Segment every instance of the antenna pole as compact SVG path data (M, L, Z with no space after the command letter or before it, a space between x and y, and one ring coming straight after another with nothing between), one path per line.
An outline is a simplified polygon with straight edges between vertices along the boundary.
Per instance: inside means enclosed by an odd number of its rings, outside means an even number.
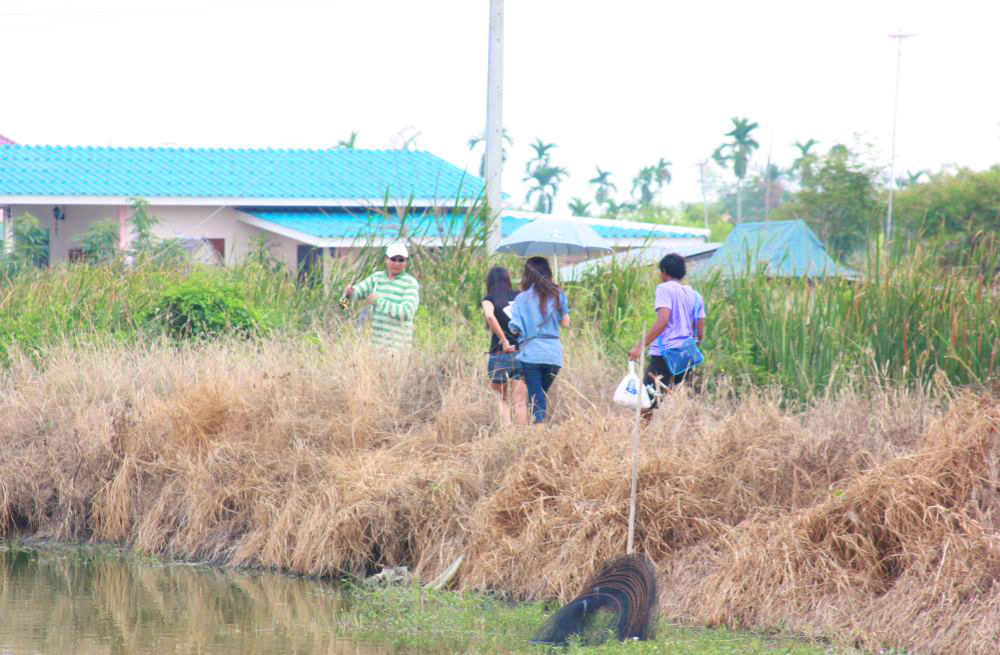
M891 140L890 174L885 235L886 246L891 241L893 229L893 197L896 184L894 171L896 147L896 133L898 110L898 103L900 80L901 46L903 40L915 36L914 34L905 34L901 29L888 37L897 40L897 55L892 127Z
M703 220L705 230L709 229L708 212L706 190L704 177L705 167L709 162L705 160L697 163L700 170L700 182L702 194L703 208Z
M487 240L487 255L492 254L501 242L501 201L502 143L503 129L502 125L503 47L503 0L490 0L487 113L485 137L485 175L486 197L489 208L491 224Z

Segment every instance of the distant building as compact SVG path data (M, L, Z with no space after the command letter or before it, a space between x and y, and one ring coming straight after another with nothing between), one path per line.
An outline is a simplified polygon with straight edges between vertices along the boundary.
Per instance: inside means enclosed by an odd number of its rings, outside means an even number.
M609 267L614 263L620 266L656 266L665 255L675 253L684 257L690 273L709 259L722 244L715 242L698 241L693 239L667 246L652 243L643 247L632 248L610 255L578 263L560 268L560 280L578 280L592 273Z
M836 262L826 251L825 246L803 220L778 221L742 223L736 226L719 249L696 271L697 276L719 274L726 277L731 277L760 272L770 277L805 277L814 278L834 276L852 278L860 277L858 273Z
M226 264L240 260L258 240L266 240L272 254L290 267L311 268L325 256L346 256L364 245L380 245L404 238L432 247L457 233L464 216L456 208L473 206L483 195L483 181L427 152L401 150L309 149L250 149L41 146L18 145L9 141L0 147L0 219L31 213L49 233L50 264L76 258L80 252L79 237L97 220L110 218L118 222L120 246L127 247L132 238L129 204L133 198L143 198L161 222L154 228L158 237L181 239L200 252L207 243ZM560 216L590 223L614 248L629 248L652 239L663 245L706 239L705 230L640 223ZM502 213L501 232L506 235L527 221L548 216L511 211ZM5 235L12 221L4 220Z

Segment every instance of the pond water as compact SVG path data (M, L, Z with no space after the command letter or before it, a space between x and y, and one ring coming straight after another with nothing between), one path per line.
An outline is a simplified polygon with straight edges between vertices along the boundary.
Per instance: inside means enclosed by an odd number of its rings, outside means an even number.
M346 606L335 588L321 582L268 573L223 570L211 567L159 562L132 557L111 549L62 547L33 548L0 542L0 655L31 653L112 653L121 655L176 653L222 654L387 655L403 651L338 638L332 626L334 616Z

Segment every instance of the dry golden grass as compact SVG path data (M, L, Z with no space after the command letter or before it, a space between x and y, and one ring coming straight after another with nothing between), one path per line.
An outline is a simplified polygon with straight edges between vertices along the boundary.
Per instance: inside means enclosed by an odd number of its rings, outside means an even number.
M0 377L0 535L118 543L176 557L315 574L362 573L384 566L408 565L428 580L465 553L457 584L463 589L494 590L520 597L572 597L601 562L624 553L628 511L631 414L607 401L620 373L589 345L576 343L555 387L554 421L543 428L503 428L482 378L481 364L455 345L400 361L352 342L218 344L181 349L61 349L47 353L43 369L22 358ZM663 615L685 621L804 632L869 645L900 645L931 653L993 653L1000 637L1000 542L996 524L1000 500L997 453L1000 413L994 396L963 393L932 400L913 393L888 390L831 398L799 412L785 412L767 393L737 399L676 393L642 434L636 547L658 563Z

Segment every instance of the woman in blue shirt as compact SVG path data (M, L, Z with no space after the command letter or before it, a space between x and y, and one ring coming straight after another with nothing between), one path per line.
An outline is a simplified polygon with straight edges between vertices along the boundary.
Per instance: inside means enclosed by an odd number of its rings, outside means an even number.
M529 397L529 402L535 423L543 423L546 413L546 395L563 364L563 357L560 339L560 328L569 328L569 309L566 296L555 283L547 260L542 257L531 257L526 261L521 282L522 291L514 300L509 327L512 333L518 335L518 355Z

